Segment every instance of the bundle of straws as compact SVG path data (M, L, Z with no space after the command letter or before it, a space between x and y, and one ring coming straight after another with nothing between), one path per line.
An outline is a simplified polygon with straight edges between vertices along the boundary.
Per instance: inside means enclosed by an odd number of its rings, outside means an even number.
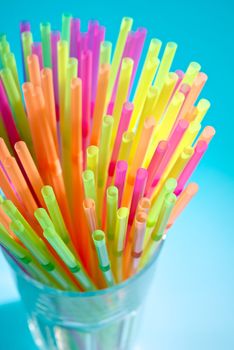
M0 36L0 132L1 136L0 143L0 242L6 252L25 273L44 284L64 290L88 291L110 287L125 280L139 271L158 253L170 227L198 190L197 183L186 184L206 150L216 130L207 125L200 133L201 123L210 106L209 100L197 99L207 79L198 63L191 61L186 71L170 71L177 46L174 42L167 43L160 61L158 57L162 43L157 39L152 39L142 66L139 81L134 82L142 53L147 31L144 27L132 32L132 18L123 18L113 54L111 42L105 41L105 27L99 25L98 21L89 21L87 32L81 32L79 19L63 14L61 31L51 31L50 23L40 23L41 42L34 42L29 21L21 21L20 28L24 82L21 87L15 58L5 34Z

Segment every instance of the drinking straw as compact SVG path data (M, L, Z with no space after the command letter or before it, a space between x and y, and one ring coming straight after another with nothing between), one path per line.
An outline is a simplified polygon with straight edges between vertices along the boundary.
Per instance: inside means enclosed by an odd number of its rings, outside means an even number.
M0 133L1 137L4 141L6 144L11 154L13 154L13 150L11 146L10 140L9 139L8 134L3 121L1 114L1 111L0 114Z
M96 93L98 77L99 68L100 52L100 45L102 41L103 43L105 36L105 27L101 26L100 26L95 30L94 31L93 38L92 57L92 77L91 92L91 96L92 106L91 110L93 113L93 108L95 101L96 97Z
M92 74L92 52L89 50L82 50L81 54L80 65L81 68L80 72L80 76L82 80L82 146L84 154L84 163L85 161L85 150L89 143L91 119L91 96Z
M93 123L90 141L91 145L98 145L100 134L101 129L100 127L102 118L104 113L106 101L106 97L108 84L110 73L110 65L108 64L102 64L99 69L98 85L97 86L96 98L94 106L93 119Z
M108 164L110 156L108 151L107 153L107 151L110 147L111 137L113 125L113 118L110 116L104 116L102 123L101 138L100 137L99 150L99 156L98 177L98 198L100 198L99 209L101 213L102 205L103 191L105 187L107 175Z
M93 172L94 176L95 184L97 185L98 167L99 152L99 148L96 146L89 146L86 151L87 165L87 170L91 170Z
M27 211L30 215L33 215L33 212L37 209L37 205L30 191L27 183L22 173L21 172L16 160L14 157L7 157L4 162L4 167L10 179L11 183L14 183L14 186L25 207Z
M44 236L60 257L61 258L72 273L76 279L85 291L91 291L96 289L95 285L93 283L88 276L81 264L75 257L55 230L51 227L47 227L44 231Z
M52 70L47 68L45 68L41 70L41 84L45 101L47 116L48 123L50 128L57 151L58 151L59 145L58 147L57 128L56 120L55 99L53 85L53 77Z
M214 136L216 132L214 128L211 126L206 126L203 130L201 134L198 139L198 143L200 141L205 141L208 145Z
M113 89L116 77L120 63L122 55L127 38L129 32L130 32L132 25L133 21L132 18L126 17L125 16L122 20L118 37L116 44L114 53L111 65L110 79L109 79L107 95L107 100L108 102L112 94L112 89Z
M90 198L86 198L83 202L83 206L89 229L91 235L98 227L97 221L96 210L95 202L94 200Z
M153 156L149 165L147 169L148 171L148 176L145 192L147 195L149 191L154 179L160 164L168 148L168 142L166 141L160 141L158 144L157 148L156 148Z
M168 42L165 48L158 71L154 84L154 86L157 86L160 91L164 83L166 77L169 72L177 49L177 44L173 42Z
M189 183L186 188L182 191L178 198L174 207L169 218L167 226L167 229L171 228L175 221L191 200L196 194L197 193L199 188L197 184L195 183Z
M3 86L1 79L0 82L0 112L6 131L9 136L10 145L13 147L15 143L16 142L20 140L20 137L17 129L15 123L13 115L10 108L6 93Z
M158 219L149 239L148 243L144 248L143 254L140 263L140 268L143 268L147 262L148 262L155 252L157 248L158 244L161 240L165 231L168 219L176 202L176 196L172 193L168 193L165 197Z
M105 279L106 283L108 287L112 287L115 284L114 279L112 272L107 249L106 245L105 234L102 230L97 230L93 232L92 236L93 240L97 253L99 264L99 268L101 271Z
M5 67L10 69L12 73L13 77L15 81L16 86L17 86L19 93L21 93L19 78L18 73L15 57L15 55L11 52L8 53L4 55L5 61Z
M177 74L178 78L177 82L174 89L173 96L175 92L179 89L182 84L181 84L184 77L184 72L181 70L176 70L175 73ZM187 83L186 85L188 86Z
M112 250L113 258L113 270L115 277L115 278L118 283L122 281L123 273L123 265L122 267L123 259L123 254L125 245L125 241L127 229L128 219L129 213L129 209L125 207L120 207L117 211L116 223L114 237L113 252Z
M124 58L122 61L119 80L117 90L116 97L113 110L113 120L114 118L112 137L112 145L113 145L117 132L120 119L123 106L123 104L127 99L129 88L130 81L133 67L133 62L132 60L128 58Z
M21 97L16 86L13 76L11 72L8 68L4 68L1 72L0 74L7 94L9 99L14 116L17 128L19 132L21 137L27 144L30 150L31 152L32 150L32 142L29 127L27 118L21 98Z
M121 160L125 160L127 163L128 161L131 149L135 136L134 132L130 132L128 131L123 133L122 140L120 147L118 159Z
M70 57L78 58L77 55L77 38L80 34L80 19L78 18L71 18L71 22L70 37Z
M194 152L194 153L186 165L179 177L178 180L177 186L175 190L175 194L178 196L182 191L188 179L191 175L195 169L201 159L208 147L207 143L204 141L199 141L196 146Z
M84 186L85 198L89 198L94 200L96 206L97 208L97 194L95 182L94 175L93 171L89 170L85 170L82 174L83 184Z
M147 94L147 92L149 88L156 73L157 69L159 65L159 61L158 58L152 57L151 56L150 49L152 48L149 48L147 56L143 67L138 85L133 99L134 111L131 120L130 127L131 131L135 126L143 107Z
M116 221L118 206L118 198L119 194L118 189L116 186L111 186L107 188L106 197L107 205L106 226L106 232L108 241L108 246L109 252L113 253L112 252L114 239L115 231Z
M21 21L20 24L20 37L21 49L21 53L23 69L23 77L25 82L26 80L26 70L24 56L23 46L22 39L22 33L25 32L30 32L31 28L30 22L28 21Z
M23 53L24 59L25 72L26 76L26 80L24 81L29 81L29 76L28 67L27 58L30 54L31 56L32 51L31 46L32 48L33 38L32 33L29 31L24 31L26 32L22 32L21 36L22 40Z
M70 46L70 32L72 15L69 13L64 13L62 16L62 25L61 38L63 41L67 41L68 45L69 48Z
M112 178L114 174L115 170L116 163L118 158L119 151L121 144L122 136L125 131L127 131L131 117L133 110L133 104L129 102L127 102L123 104L121 116L119 121L116 135L112 152L111 159L109 164L108 175Z
M198 112L197 115L195 119L198 123L201 123L203 119L210 107L210 102L206 99L202 99L198 102L197 107Z
M40 69L38 57L35 55L31 55L27 57L28 70L29 74L29 81L35 86L41 86L41 82Z
M124 190L126 176L127 174L128 164L127 162L123 160L119 160L116 164L115 178L114 183L115 187L117 187L118 191L118 207L121 207L122 199L123 194Z
M49 22L45 22L47 23L40 23L41 40L43 57L43 63L45 68L52 68L51 53L50 39L51 31L51 27Z
M104 64L110 64L111 58L112 47L112 43L109 41L102 41L100 45L100 59L99 61L100 67Z
M43 241L30 231L23 225L17 220L13 220L10 226L13 232L15 233L25 246L31 253L39 262L42 267L53 276L56 281L63 289L67 289L76 290L76 287L72 283L64 272L56 263L50 254L49 254Z
M193 83L190 91L183 106L183 107L180 112L180 118L184 118L188 113L191 109L191 108L196 101L202 89L208 78L207 75L201 72L199 72Z
M58 82L59 102L59 107L60 127L60 132L61 136L63 136L62 134L64 125L65 111L65 97L66 77L67 70L68 56L68 46L69 48L67 41L64 40L60 40L57 44L57 53L58 57L57 61L58 69Z
M55 104L56 114L57 120L59 120L59 98L58 79L58 44L60 41L60 32L58 31L52 31L51 34L51 53L52 61L53 79L53 83L55 100Z
M28 251L28 250L24 248L11 237L8 232L0 222L0 239L1 245L3 245L17 260L17 261L21 262L26 270L27 271L31 274L32 272L33 276L33 277L37 278L40 282L44 284L51 285L54 287L59 287L59 286L54 279L47 274L45 270L41 270L40 265L38 265L36 261L31 255Z
M34 42L32 45L32 55L36 55L38 58L40 69L40 71L43 67L44 66L43 63L42 46L41 42Z
M44 201L42 196L41 193L41 189L43 186L43 181L39 172L29 151L25 142L21 141L20 141L15 144L15 150L24 169L26 174L37 197L41 205L44 205Z
M182 84L187 84L192 85L199 72L201 68L200 64L196 62L191 62L188 67L186 71L182 82L184 83Z
M61 212L52 187L50 186L43 186L41 190L42 195L45 202L56 231L60 236L63 241L67 244L69 243L70 239L70 237L67 229Z
M168 175L168 178L178 178L181 173L183 170L186 164L194 153L194 149L190 146L186 147L184 149L177 159L170 171Z

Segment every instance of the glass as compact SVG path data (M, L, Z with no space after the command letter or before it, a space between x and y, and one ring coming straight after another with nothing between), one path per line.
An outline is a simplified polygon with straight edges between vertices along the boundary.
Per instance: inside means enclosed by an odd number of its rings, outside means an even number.
M142 322L140 311L145 300L152 280L156 264L158 253L145 268L127 281L108 289L91 292L64 292L47 287L29 277L14 265L14 274L18 290L25 305L27 313L29 327L35 342L39 349L46 350L131 350L137 339L138 321Z

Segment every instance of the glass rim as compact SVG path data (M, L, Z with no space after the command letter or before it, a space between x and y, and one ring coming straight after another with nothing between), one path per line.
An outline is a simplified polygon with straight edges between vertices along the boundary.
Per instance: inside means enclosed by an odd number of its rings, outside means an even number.
M11 257L3 251L6 258L10 265L11 269L15 275L19 275L19 277L25 280L29 283L34 287L38 289L42 290L48 294L58 296L58 295L70 297L75 297L82 298L93 297L110 294L118 290L123 289L129 285L140 279L152 266L156 262L158 257L157 250L156 250L155 254L145 266L144 268L126 280L111 287L105 288L92 291L66 291L54 288L46 285L38 281L30 276L25 272L18 266L14 267L13 266Z

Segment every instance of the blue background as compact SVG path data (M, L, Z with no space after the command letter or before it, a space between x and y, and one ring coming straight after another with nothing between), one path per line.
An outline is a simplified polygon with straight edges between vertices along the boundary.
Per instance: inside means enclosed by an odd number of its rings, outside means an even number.
M31 20L35 39L39 38L39 22L50 20L54 29L60 27L62 12L67 11L82 19L82 30L86 29L88 19L92 18L99 19L107 28L106 38L114 42L118 32L121 18L126 15L134 18L134 28L145 26L148 30L147 44L152 37L158 37L165 43L172 40L177 42L179 46L172 69L185 69L190 61L198 61L210 78L201 95L211 100L211 107L203 125L214 125L218 133L193 178L200 184L200 192L172 229L163 250L153 284L147 300L138 349L149 350L185 350L189 349L212 350L230 350L234 348L234 265L233 196L234 192L233 163L233 120L234 116L233 89L234 75L233 64L234 60L233 49L233 5L231 0L215 1L207 0L192 2L182 0L174 1L101 1L41 1L15 1L1 3L0 32L6 32L12 48L19 58L19 41L18 24L21 19ZM0 255L1 276L0 281L0 325L1 349L17 349L32 350L34 347L25 325L25 315L12 282L7 266Z

